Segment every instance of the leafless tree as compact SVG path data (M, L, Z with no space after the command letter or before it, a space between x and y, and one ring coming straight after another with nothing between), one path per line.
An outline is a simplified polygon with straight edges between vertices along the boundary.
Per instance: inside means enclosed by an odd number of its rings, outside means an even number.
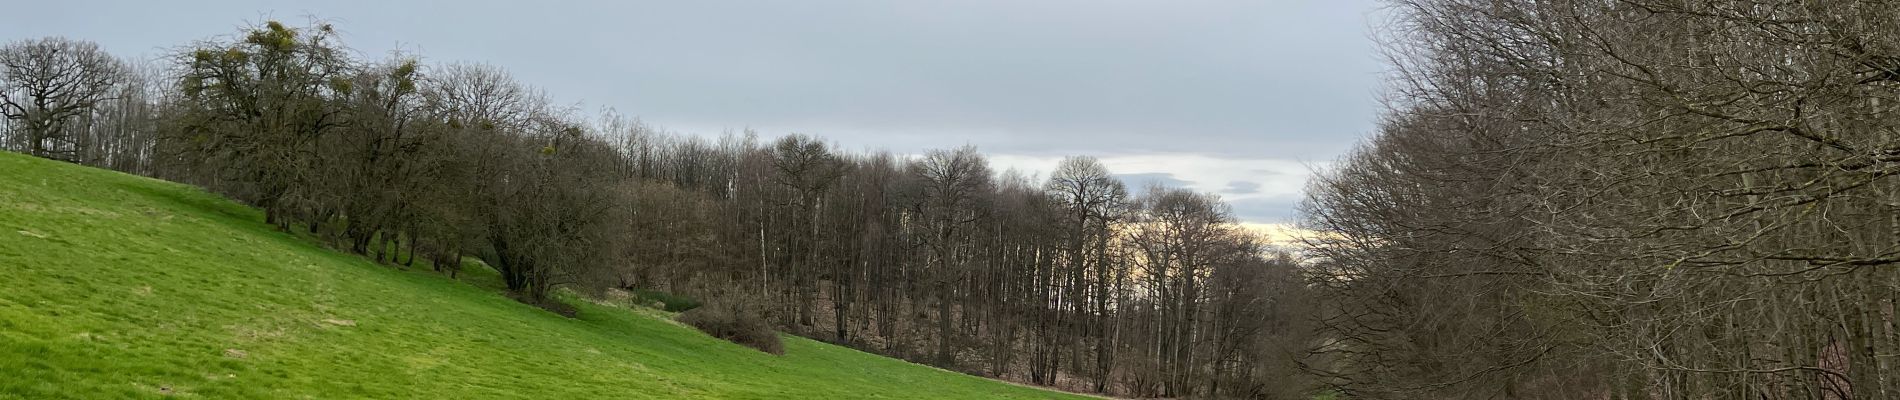
M0 116L6 119L4 143L34 156L79 162L86 128L82 122L99 110L102 104L122 95L118 88L127 80L130 70L124 62L101 50L96 43L58 37L13 41L0 48Z
M1315 184L1307 207L1310 227L1335 233L1315 239L1327 309L1317 372L1348 393L1367 397L1658 398L1886 398L1898 393L1884 357L1893 342L1890 265L1900 262L1894 194L1892 103L1893 4L1859 2L1675 2L1653 1L1509 3L1453 0L1396 1L1394 109L1376 138Z

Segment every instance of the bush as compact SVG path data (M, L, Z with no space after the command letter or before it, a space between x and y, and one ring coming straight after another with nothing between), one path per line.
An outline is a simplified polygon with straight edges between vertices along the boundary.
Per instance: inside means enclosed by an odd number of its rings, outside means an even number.
M669 312L685 312L699 307L703 305L697 300L687 297L660 291L641 289L630 289L637 300L633 304L646 305L656 302L661 303L659 308Z
M771 354L783 355L783 346L777 334L762 316L741 306L715 303L706 306L694 308L677 316L677 320L715 337Z
M578 308L552 297L539 300L535 300L524 295L519 295L510 293L508 297L518 302L534 306L567 318L575 318L578 314Z

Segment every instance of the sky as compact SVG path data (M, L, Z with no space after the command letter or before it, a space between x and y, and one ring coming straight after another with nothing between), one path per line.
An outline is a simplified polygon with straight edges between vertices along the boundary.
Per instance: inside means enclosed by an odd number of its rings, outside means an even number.
M381 59L396 51L416 54L429 63L480 62L499 66L562 103L590 111L611 109L674 132L712 136L751 128L767 138L794 133L817 135L847 150L886 150L906 155L971 144L990 156L994 169L1047 174L1064 155L1093 155L1132 186L1164 184L1220 194L1242 221L1258 224L1292 223L1306 176L1325 167L1370 133L1378 112L1382 65L1374 42L1375 0L1099 1L437 1L100 1L64 0L16 3L0 14L0 41L56 35L89 40L122 57L151 60L192 41L232 34L249 24L275 18L297 26L316 17L334 24L347 44L364 58Z

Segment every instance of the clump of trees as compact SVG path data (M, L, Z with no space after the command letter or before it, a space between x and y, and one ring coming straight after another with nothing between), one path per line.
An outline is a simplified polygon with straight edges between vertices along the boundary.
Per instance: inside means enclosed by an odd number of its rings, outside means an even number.
M1900 394L1894 307L1900 287L1900 122L1893 103L1900 94L1900 4L1856 1L1542 1L1394 0L1395 102L1375 137L1312 185L1306 207L1310 228L1332 232L1314 239L1317 293L1323 301L1322 342L1306 365L1332 386L1355 398L1897 398Z
M1293 259L1268 251L1259 238L1241 229L1219 198L1182 189L1126 187L1092 157L1069 157L1048 178L997 170L972 146L915 155L843 151L816 136L792 135L766 140L751 132L713 137L674 134L610 112L589 120L488 64L429 65L402 53L379 60L361 60L322 22L297 27L269 21L228 36L192 43L169 53L162 68L135 68L83 41L56 38L15 42L0 49L0 94L5 94L0 143L12 150L195 184L261 208L266 222L284 230L301 230L339 248L397 266L423 264L452 275L471 257L498 271L511 294L525 302L571 312L548 299L561 287L588 295L614 289L695 296L710 303L680 316L689 324L775 352L778 330L962 371L1065 388L1146 397L1296 398L1306 394L1291 356L1313 342L1304 312L1312 302Z

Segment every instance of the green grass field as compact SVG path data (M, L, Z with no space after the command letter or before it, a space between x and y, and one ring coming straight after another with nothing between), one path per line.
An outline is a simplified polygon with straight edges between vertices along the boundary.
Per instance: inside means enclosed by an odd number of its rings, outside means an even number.
M435 398L1076 398L939 370L795 337L786 337L786 356L773 356L714 339L669 321L663 313L578 302L580 316L572 320L507 299L483 281L493 281L492 272L476 271L466 280L378 265L357 256L336 252L266 226L259 212L184 185L0 152L0 398Z

